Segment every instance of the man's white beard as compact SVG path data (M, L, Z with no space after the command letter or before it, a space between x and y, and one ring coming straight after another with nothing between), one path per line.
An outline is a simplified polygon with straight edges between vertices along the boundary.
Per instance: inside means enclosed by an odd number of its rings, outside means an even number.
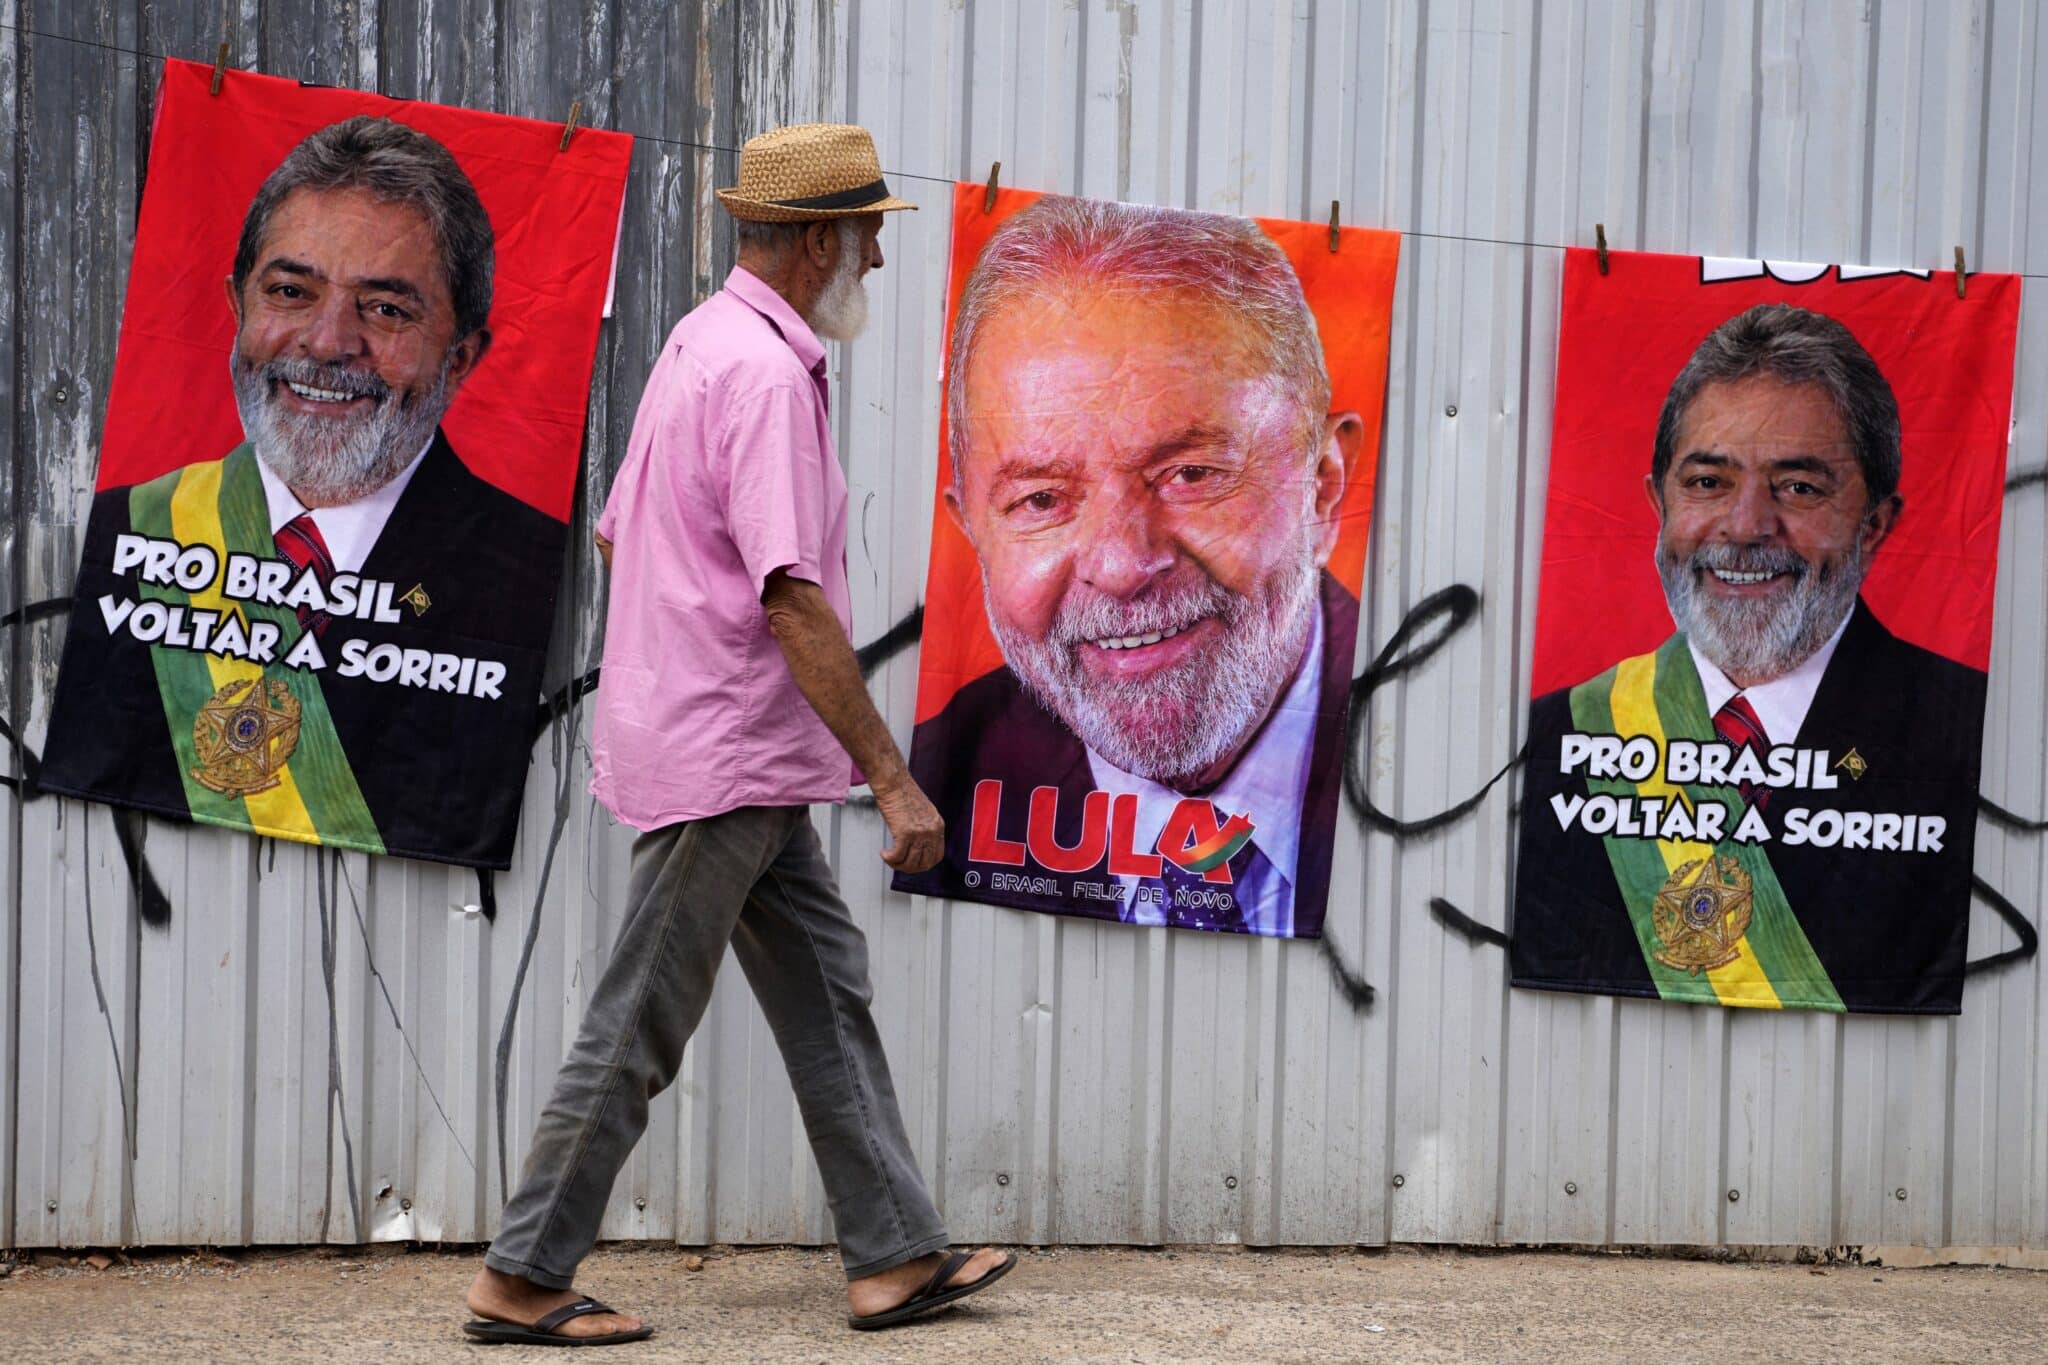
M238 336L230 361L237 405L244 432L265 465L310 507L352 503L387 484L423 450L448 407L447 380L453 353L445 357L433 387L408 405L373 371L304 358L286 358L259 364L244 359ZM288 411L274 393L273 381L368 396L376 400L368 412L333 418Z
M1853 608L1866 568L1859 534L1840 563L1816 569L1788 547L1705 544L1683 559L1665 553L1660 539L1655 558L1671 613L1679 631L1728 677L1748 679L1750 686L1787 675L1820 649ZM1739 600L1717 597L1701 589L1700 575L1713 568L1737 572L1790 572L1795 576L1791 589L1772 599Z
M842 220L838 226L840 249L838 265L814 302L806 322L819 337L844 343L852 341L864 331L868 320L868 302L861 273L862 247L860 228L850 220Z
M1071 590L1044 640L1034 640L1001 623L984 583L988 617L1006 661L1028 691L1092 750L1119 769L1180 790L1250 738L1290 683L1300 665L1317 609L1319 567L1306 540L1300 562L1268 581L1253 597L1235 594L1206 576L1132 600ZM1093 640L1185 629L1213 615L1223 627L1221 644L1141 680L1099 680L1084 674L1078 654Z

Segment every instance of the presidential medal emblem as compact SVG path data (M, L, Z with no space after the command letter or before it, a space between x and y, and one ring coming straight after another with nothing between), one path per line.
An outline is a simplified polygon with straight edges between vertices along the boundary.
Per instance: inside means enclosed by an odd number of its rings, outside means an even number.
M1740 942L1753 915L1752 881L1735 857L1715 854L1705 859L1685 862L1673 871L1654 899L1652 923L1662 947L1653 954L1661 964L1696 975L1730 964L1738 958Z
M238 679L220 688L197 712L193 733L195 752L201 763L191 774L201 785L234 799L274 788L299 739L301 705L281 679Z

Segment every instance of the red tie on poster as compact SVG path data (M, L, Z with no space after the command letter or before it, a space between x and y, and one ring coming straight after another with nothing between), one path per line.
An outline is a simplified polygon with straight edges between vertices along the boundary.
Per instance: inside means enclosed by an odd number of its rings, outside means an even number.
M279 552L299 571L311 569L322 586L331 584L336 570L332 556L312 515L309 511L294 518L276 531L273 538ZM329 617L325 612L316 612L309 606L301 605L297 610L298 619L302 626L313 620L315 630L323 633Z
M1766 756L1770 746L1760 720L1751 705L1739 693L1729 698L1714 714L1714 727L1721 739L1734 748L1748 749ZM1744 802L1765 806L1769 803L1770 789L1745 778L1737 784Z

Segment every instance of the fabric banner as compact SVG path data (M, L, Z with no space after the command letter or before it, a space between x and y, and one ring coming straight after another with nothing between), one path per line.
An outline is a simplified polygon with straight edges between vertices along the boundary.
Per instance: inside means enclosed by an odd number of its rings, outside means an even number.
M213 96L211 67L173 60L165 65L90 516L40 785L47 790L285 839L478 866L509 867L564 552L600 316L607 292L632 139L584 129L561 151L561 126L232 72Z
M1617 252L1603 275L1593 251L1568 251L1510 955L1514 985L1736 1006L1949 1014L1960 1009L2020 284L2017 276L1952 274Z
M955 187L945 392L911 769L947 821L947 859L929 873L894 878L900 890L1132 923L1308 938L1321 937L1338 805L1344 729L1383 406L1398 233L1242 218L1000 190L989 210L983 185Z

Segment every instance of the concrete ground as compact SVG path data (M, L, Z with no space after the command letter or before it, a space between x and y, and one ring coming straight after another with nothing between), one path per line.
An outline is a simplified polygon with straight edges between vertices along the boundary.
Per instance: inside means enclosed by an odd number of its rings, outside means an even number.
M833 1256L810 1249L741 1250L627 1246L602 1249L587 1262L581 1288L647 1317L659 1332L650 1342L605 1349L600 1360L886 1361L961 1358L983 1361L1372 1360L1710 1361L2048 1361L2048 1272L2006 1269L1767 1264L1555 1252L1118 1250L1028 1250L1002 1286L917 1326L859 1335L843 1327L844 1297ZM505 1362L536 1358L531 1348L500 1347L482 1358L460 1333L460 1301L478 1254L381 1247L361 1251L141 1252L100 1269L69 1256L19 1254L0 1283L0 1339L9 1358L43 1361L301 1360Z

